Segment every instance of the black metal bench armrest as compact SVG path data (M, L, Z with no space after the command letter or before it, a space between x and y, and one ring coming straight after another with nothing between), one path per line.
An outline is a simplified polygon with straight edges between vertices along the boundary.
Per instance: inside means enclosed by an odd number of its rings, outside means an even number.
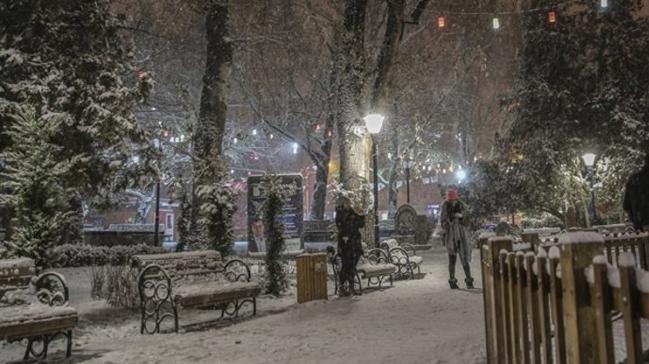
M390 262L388 255L385 251L385 250L379 248L375 248L370 250L367 252L367 257L371 265L372 264L378 264L382 263L386 264Z
M409 255L412 256L417 255L414 245L405 243L400 245L402 248L408 252L413 252Z
M138 276L138 290L140 295L141 303L144 309L145 303L153 299L155 302L160 301L172 300L172 281L169 275L164 268L157 264L149 264L141 270Z
M236 281L245 282L251 282L251 271L248 265L243 261L239 259L231 259L225 264L223 273L226 279L232 282L238 282Z
M410 257L406 250L400 247L393 247L389 252L390 263L397 265L403 265L410 264Z
M65 306L69 301L69 290L64 276L56 272L47 272L40 275L34 279L32 284L34 285L37 299L41 302L50 306Z

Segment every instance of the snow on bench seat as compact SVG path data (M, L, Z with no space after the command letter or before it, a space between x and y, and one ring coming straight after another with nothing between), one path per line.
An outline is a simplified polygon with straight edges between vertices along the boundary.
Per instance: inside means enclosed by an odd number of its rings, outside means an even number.
M254 297L261 293L261 286L256 282L230 282L226 283L222 281L218 281L211 283L207 283L184 285L180 285L174 288L174 298L176 303L185 307L206 305L224 303L239 299Z
M39 303L35 303L27 305L17 305L0 307L0 339L9 340L26 336L35 336L43 334L66 330L75 327L78 320L78 315L74 308L66 306L50 306Z
M395 265L391 264L370 264L369 262L361 264L356 267L357 271L361 273L366 277L374 276L387 275L394 273L397 269Z

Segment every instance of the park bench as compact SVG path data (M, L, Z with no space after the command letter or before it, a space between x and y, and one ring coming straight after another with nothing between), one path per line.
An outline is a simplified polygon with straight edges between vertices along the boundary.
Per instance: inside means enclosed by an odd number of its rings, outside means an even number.
M389 262L388 257L384 251L380 249L372 249L366 252L366 245L363 244L364 255L360 259L356 267L357 272L355 282L359 289L361 295L363 290L362 279L367 279L366 289L373 286L380 288L385 280L388 279L392 287L393 283L393 275L398 268ZM328 250L330 263L332 267L335 287L334 293L337 294L339 286L339 276L342 265L342 259L339 253L336 253L334 248L332 247Z
M387 239L381 243L381 248L385 251L390 263L397 267L397 275L411 278L415 278L415 268L417 271L417 275L421 275L421 266L423 263L423 257L418 256L414 246L410 244L403 244L399 245L396 239Z
M221 317L238 317L241 307L247 303L252 304L253 315L256 315L256 297L261 291L260 284L251 281L250 267L240 259L231 259L226 262L222 260L220 253L216 251L197 251L190 252L144 255L137 255L132 258L132 265L139 270L138 287L141 303L141 334L152 334L160 332L161 324L166 318L173 319L174 331L178 333L178 308L216 308L221 310Z
M71 356L72 342L72 330L78 322L78 316L76 310L68 306L69 294L68 288L63 276L54 272L47 272L35 277L35 265L33 259L21 258L20 259L0 260L0 339L9 342L28 340L24 357L25 361L32 357L42 360L47 358L49 345L54 340L61 337L67 340L66 358Z

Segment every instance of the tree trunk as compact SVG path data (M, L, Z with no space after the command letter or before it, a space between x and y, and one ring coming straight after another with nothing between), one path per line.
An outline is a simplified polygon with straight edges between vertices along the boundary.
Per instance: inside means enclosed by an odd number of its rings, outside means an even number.
M331 157L331 153L333 142L333 131L335 124L334 117L332 114L327 120L324 131L324 142L322 145L322 152L320 160L314 160L316 167L316 177L310 215L310 220L323 220L326 206L327 192L327 187L329 175L329 165Z
M361 117L363 86L365 81L366 61L364 45L365 29L365 20L367 0L348 0L345 6L343 28L337 35L337 55L334 60L334 70L336 78L334 86L336 98L334 113L337 128L340 159L340 182L345 190L361 191L361 187L370 181L369 175L370 139L362 122ZM367 229L364 241L368 242L373 240L373 229ZM367 208L370 204L369 196L363 196L362 206L357 207ZM366 226L373 226L373 219L367 219ZM367 237L368 230L372 230L372 234Z
M192 189L192 204L191 229L196 238L206 241L206 231L202 231L197 224L201 202L196 196L197 188L202 185L214 183L211 178L219 167L219 163L222 151L222 143L226 121L227 103L227 97L232 64L233 48L228 36L228 0L219 1L213 0L209 2L206 17L207 52L200 106L199 117L194 130L193 140L194 178Z

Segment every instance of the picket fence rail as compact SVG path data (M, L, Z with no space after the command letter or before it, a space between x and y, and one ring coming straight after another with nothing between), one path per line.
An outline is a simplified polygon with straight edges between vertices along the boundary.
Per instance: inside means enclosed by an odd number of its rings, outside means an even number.
M604 235L593 232L567 232L549 241L541 242L536 235L523 236L523 242L517 242L511 237L485 237L480 240L488 362L493 364L564 363L615 363L614 333L612 327L612 317L622 314L626 360L628 364L644 363L642 343L641 320L649 320L649 275L647 263L649 259L649 235L645 233L631 233Z

